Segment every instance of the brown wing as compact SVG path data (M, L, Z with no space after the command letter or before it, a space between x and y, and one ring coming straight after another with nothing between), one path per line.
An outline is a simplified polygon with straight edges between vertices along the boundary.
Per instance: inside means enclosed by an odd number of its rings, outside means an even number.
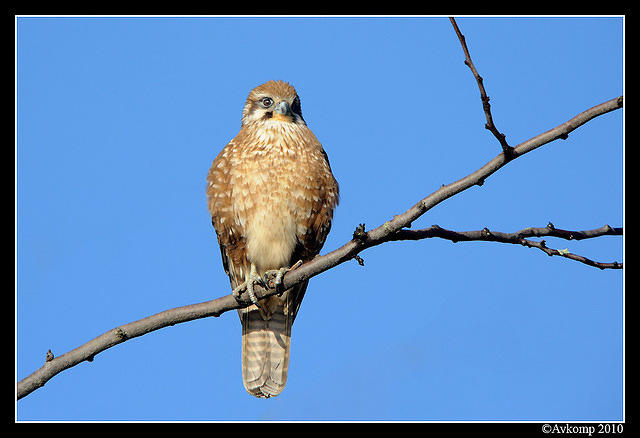
M208 184L207 189L208 207L211 214L212 224L216 232L224 268L229 277L232 289L234 289L245 281L245 274L249 268L249 263L246 257L246 243L242 224L234 219L230 182L230 159L236 147L234 139L225 147L213 162L207 177Z
M297 237L297 243L290 262L291 266L299 260L306 262L311 260L318 255L324 244L331 228L333 212L339 200L339 186L332 173L327 154L320 146L321 157L324 165L322 171L316 175L316 185L309 198L313 200L311 207L311 213L305 227L306 233ZM308 285L307 280L291 291L288 304L293 307L293 320L296 317Z

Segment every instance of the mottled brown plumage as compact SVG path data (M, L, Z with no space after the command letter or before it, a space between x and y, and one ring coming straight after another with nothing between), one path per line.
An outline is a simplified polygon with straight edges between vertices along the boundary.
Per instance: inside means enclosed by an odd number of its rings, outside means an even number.
M223 149L213 162L208 175L207 199L213 225L216 231L224 265L233 289L246 282L254 282L268 271L291 267L297 261L309 261L319 253L330 229L334 209L338 202L338 185L332 174L326 153L302 117L299 98L294 88L286 82L270 81L251 90L243 110L241 130ZM280 394L286 383L289 359L291 329L308 283L304 282L278 296L272 296L239 311L242 328L242 355L243 383L248 392L257 397L270 397Z

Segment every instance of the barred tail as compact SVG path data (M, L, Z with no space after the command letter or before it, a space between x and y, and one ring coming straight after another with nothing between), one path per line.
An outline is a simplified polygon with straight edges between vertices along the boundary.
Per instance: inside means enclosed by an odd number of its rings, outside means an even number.
M244 388L251 394L260 398L266 398L276 396L281 393L285 386L287 379L289 361L292 318L285 315L282 300L274 296L260 302L264 309L258 309L255 305L239 310L240 317L242 324L242 371Z

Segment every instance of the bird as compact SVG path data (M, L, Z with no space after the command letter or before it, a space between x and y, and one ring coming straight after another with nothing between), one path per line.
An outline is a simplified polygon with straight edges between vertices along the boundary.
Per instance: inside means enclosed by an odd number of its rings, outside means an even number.
M242 331L241 361L243 385L248 393L261 399L279 395L286 385L290 356L291 330L308 285L306 280L286 290L258 301L253 291L255 284L264 284L273 275L275 287L281 286L283 274L318 256L331 228L334 211L339 201L339 186L332 172L327 153L302 116L300 99L295 88L286 81L271 80L251 90L243 106L240 131L220 152L213 161L207 176L207 204L219 245L224 269L229 279L235 297L245 288L252 302L249 306L238 310Z

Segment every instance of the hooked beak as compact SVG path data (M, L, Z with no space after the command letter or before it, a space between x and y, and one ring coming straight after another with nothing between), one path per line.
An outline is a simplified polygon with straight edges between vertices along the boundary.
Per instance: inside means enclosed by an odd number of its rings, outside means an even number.
M287 121L289 122L292 121L292 112L289 103L285 101L281 101L276 104L274 109L272 118L276 120Z

